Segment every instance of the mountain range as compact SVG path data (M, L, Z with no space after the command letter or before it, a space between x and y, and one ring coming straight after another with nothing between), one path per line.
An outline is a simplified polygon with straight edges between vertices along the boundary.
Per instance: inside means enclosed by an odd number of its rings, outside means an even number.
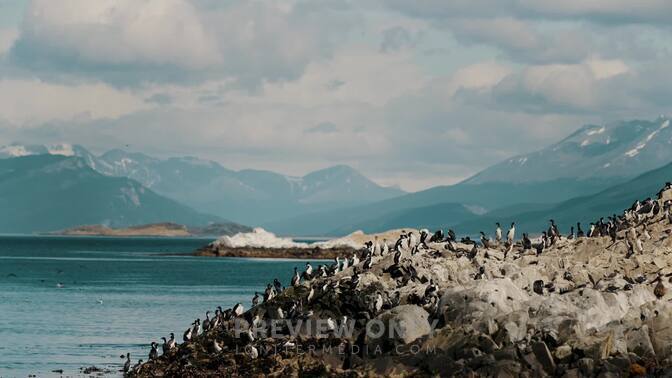
M198 211L241 223L254 225L302 214L352 206L388 199L404 194L400 189L379 186L351 167L339 165L313 172L301 177L295 177L268 171L250 169L237 171L225 168L218 163L191 157L174 157L161 159L143 154L114 149L97 156L80 145L61 144L48 146L14 144L0 148L0 159L12 159L18 157L45 155L76 157L92 170L106 177L120 177L129 179L159 195L181 203Z
M520 225L533 233L543 228L550 216L566 222L586 220L592 216L619 211L623 202L655 193L656 187L664 184L665 168L672 160L672 130L669 118L661 117L652 121L640 120L622 121L601 125L589 125L582 127L561 141L537 151L511 158L494 165L455 185L441 186L362 206L312 214L265 224L266 228L279 233L294 233L310 235L339 235L360 229L367 232L378 232L388 228L423 227L431 229L453 227L465 233L474 233L492 228L495 221L507 222L515 217L525 221ZM610 192L619 193L620 200L594 206L595 211L570 210L569 204L580 203L579 198L600 195L590 201L606 198ZM640 191L635 178L659 167L664 174L659 175Z
M101 224L112 227L117 227L166 221L184 224L205 226L212 223L224 223L221 218L196 212L188 207L161 196L146 188L136 181L123 177L113 177L105 176L91 169L83 159L74 156L44 155L35 155L0 160L0 232L5 233L25 233L53 231L85 224Z
M64 144L49 146L12 145L0 148L3 165L35 155L44 156L53 155L77 166L81 178L95 177L96 184L87 190L105 192L103 203L129 202L129 197L117 194L130 187L148 198L142 198L143 208L130 210L122 206L119 214L104 214L89 218L102 219L114 226L170 221L191 225L228 220L265 228L283 235L321 236L342 235L359 229L370 232L402 227L455 228L457 232L472 233L491 228L495 221L505 224L515 218L523 230L534 232L543 228L550 216L566 225L621 210L622 203L653 194L672 173L672 129L669 118L661 117L654 120L635 120L583 126L563 140L534 152L513 157L483 170L455 185L436 187L413 193L405 193L399 189L379 186L350 167L339 165L297 177L261 170L230 170L215 162L189 157L159 158L118 149L95 155L82 146ZM6 182L5 176L0 176L0 194L7 203L20 192L3 192ZM161 214L153 205L170 209L172 216L184 219L156 219ZM24 174L35 180L49 171L48 165ZM70 193L66 190L50 197L52 201ZM91 202L82 212L102 206ZM140 219L143 210L153 215ZM35 191L25 197L44 195ZM113 189L101 190L106 184Z

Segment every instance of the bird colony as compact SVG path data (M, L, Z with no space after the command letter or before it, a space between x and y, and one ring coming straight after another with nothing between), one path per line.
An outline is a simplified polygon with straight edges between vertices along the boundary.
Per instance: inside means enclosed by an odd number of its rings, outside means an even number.
M332 264L296 269L290 283L271 279L248 303L228 309L216 308L184 330L179 344L172 333L162 344L152 342L148 362L131 366L131 356L126 356L126 374L133 376L310 376L464 376L468 374L503 377L656 375L672 369L672 296L668 289L672 281L672 213L672 186L668 182L656 198L636 202L622 213L594 221L584 232L580 225L566 233L554 221L533 240L526 234L518 236L514 224L504 230L493 224L492 236L482 232L479 240L458 237L452 229L446 232L408 231L390 246L374 238L360 251L336 258ZM371 324L388 328L395 332L378 332ZM273 320L282 320L283 327L272 330ZM308 327L323 321L324 327Z

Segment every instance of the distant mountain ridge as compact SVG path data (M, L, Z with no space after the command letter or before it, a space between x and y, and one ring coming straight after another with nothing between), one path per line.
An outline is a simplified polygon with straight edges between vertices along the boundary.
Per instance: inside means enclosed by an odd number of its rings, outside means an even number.
M544 181L562 178L574 178L581 179L599 177L633 177L666 164L672 161L672 127L670 127L670 118L662 116L652 121L641 120L623 121L602 125L586 125L559 142L532 153L516 156L494 165L465 180L464 184L479 184L489 182L521 182Z
M14 145L0 147L0 157L23 156L41 154L54 154L80 157L89 167L104 175L131 178L157 193L185 204L199 211L214 214L241 223L255 225L292 216L331 209L340 208L384 200L405 194L401 189L380 186L349 166L339 165L312 172L302 177L294 177L263 170L246 170L236 171L228 169L215 162L191 157L156 158L140 153L133 153L118 149L108 151L100 156L94 155L82 146L63 144L46 146L32 145Z
M48 155L35 155L0 159L0 233L20 233L49 232L87 224L100 224L112 227L126 227L141 224L164 222L171 222L196 226L206 226L212 223L227 223L222 218L197 212L184 205L159 195L148 189L136 181L123 177L112 177L103 175L91 168L84 159L76 156Z
M293 217L265 224L268 229L280 234L295 233L309 235L339 235L361 229L366 232L379 232L385 228L421 227L434 228L450 226L464 227L467 232L479 232L478 228L487 226L497 218L503 221L510 215L533 211L548 215L544 211L576 198L585 197L622 184L640 175L672 162L672 129L669 118L660 117L652 121L625 121L604 125L588 125L582 127L561 141L538 151L508 159L492 166L455 185L434 187L426 190L360 206ZM480 216L469 210L475 207L483 208L488 212ZM531 228L540 220L536 219L528 224Z

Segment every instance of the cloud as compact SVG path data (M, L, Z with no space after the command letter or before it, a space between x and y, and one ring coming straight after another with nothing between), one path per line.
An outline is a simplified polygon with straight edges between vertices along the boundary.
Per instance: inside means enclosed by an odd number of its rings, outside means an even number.
M156 93L145 99L145 102L160 105L167 105L172 103L173 102L173 98L169 94L161 93Z
M15 41L18 37L18 31L14 29L0 29L0 56L6 53L13 45Z
M672 11L672 2L665 0L650 0L635 2L624 0L576 0L564 1L540 0L497 0L449 1L431 0L420 2L408 2L400 0L387 0L386 5L404 15L425 21L435 27L451 31L456 38L465 45L482 45L494 47L505 53L507 58L521 63L543 64L558 63L569 64L581 62L594 56L609 58L628 58L634 60L646 60L662 53L670 56L669 32L659 33L666 28L666 15Z
M667 23L667 17L672 11L672 3L666 0L643 0L635 2L628 0L567 0L563 1L549 0L455 0L451 1L435 0L428 0L420 2L410 2L403 0L385 0L386 4L392 8L412 16L433 19L468 17L513 17L556 20L561 19L574 21L580 19L592 22L614 24L645 23L658 24Z
M397 51L408 48L412 48L416 46L420 40L422 36L419 32L414 33L401 26L389 27L382 32L383 38L380 47L380 51L385 52Z
M100 118L117 117L149 107L141 98L127 91L119 90L101 83L72 85L66 85L46 82L35 79L0 79L0 113L4 119L19 127L28 127L41 124L56 119L66 119L82 117L95 119Z
M309 128L304 131L308 134L313 133L322 133L327 134L334 133L338 131L338 127L334 124L330 122L325 122L321 123L316 125L316 126Z
M23 18L0 32L0 139L50 143L59 142L79 143L101 150L131 143L138 150L163 156L192 154L217 160L232 168L273 169L295 175L336 163L351 164L386 185L401 183L406 190L454 182L509 156L538 149L565 136L583 124L640 117L649 118L669 109L672 81L667 62L672 51L669 27L660 24L669 2L582 1L508 0L401 1L365 2L338 0L241 1L237 0L54 1L36 0L30 3Z
M213 78L234 78L243 85L256 86L265 80L285 80L299 77L305 66L316 59L329 55L333 40L346 33L350 23L346 10L326 4L322 7L310 6L300 2L289 5L254 2L227 2L220 6L204 3L194 3L184 0L150 0L139 2L128 0L67 0L56 2L45 0L34 0L28 7L17 38L12 47L9 55L14 65L43 76L61 74L99 79L116 85L135 86L145 83L173 82L178 83L200 82Z

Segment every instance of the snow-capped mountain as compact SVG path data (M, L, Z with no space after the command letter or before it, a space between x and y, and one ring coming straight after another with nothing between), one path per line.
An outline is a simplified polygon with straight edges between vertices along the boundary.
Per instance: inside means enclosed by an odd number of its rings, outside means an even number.
M95 170L103 175L129 178L158 193L183 203L197 210L217 215L246 224L256 224L310 212L360 204L387 199L404 194L400 189L381 187L349 166L336 166L310 173L302 177L293 177L269 171L255 170L234 171L226 168L217 163L192 157L178 157L163 159L117 149L95 156L82 146L65 144L50 146L25 146L16 144L0 148L0 157L21 156L43 154L78 156Z
M558 143L532 153L514 157L484 170L463 183L476 184L488 182L517 182L544 181L561 178L576 178L617 177L630 178L672 162L672 127L670 127L670 118L662 116L652 121L637 120L617 122L603 125L586 125Z

